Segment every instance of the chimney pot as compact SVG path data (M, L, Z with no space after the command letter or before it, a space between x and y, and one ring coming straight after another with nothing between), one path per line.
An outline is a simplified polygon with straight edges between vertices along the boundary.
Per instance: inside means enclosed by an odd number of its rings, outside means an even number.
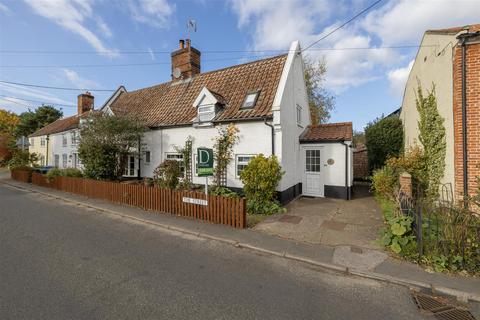
M182 38L180 41L179 39L179 45L180 49L183 49L184 47L185 42Z
M186 39L186 47L189 48L190 48L191 44L191 40L190 39Z

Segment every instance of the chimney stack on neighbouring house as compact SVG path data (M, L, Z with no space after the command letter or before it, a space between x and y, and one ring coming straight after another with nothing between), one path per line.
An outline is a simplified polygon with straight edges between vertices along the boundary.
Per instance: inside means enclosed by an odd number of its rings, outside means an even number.
M201 54L200 51L192 47L190 39L183 40L183 39L179 41L179 49L171 53L172 64L171 68L173 80L184 79L189 78L195 75L200 73L200 58Z
M77 114L79 115L94 109L94 97L90 92L86 91L86 92L79 95L78 96L78 102L77 107L78 105Z

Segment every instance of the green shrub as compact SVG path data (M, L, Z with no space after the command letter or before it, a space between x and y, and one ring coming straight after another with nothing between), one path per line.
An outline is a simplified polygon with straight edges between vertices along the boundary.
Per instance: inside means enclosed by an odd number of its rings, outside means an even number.
M45 175L48 179L61 176L70 177L80 178L84 176L81 170L74 168L58 169L60 168L52 168L52 169L48 171Z
M394 199L399 186L399 178L401 173L408 172L412 177L413 190L416 191L417 187L424 188L428 181L427 177L426 160L423 151L417 146L405 152L405 154L399 157L395 157L388 159L384 167L375 171L374 172L372 178L372 188L376 195L383 198Z
M391 217L387 219L387 228L383 229L382 233L380 240L381 244L389 248L396 253L404 255L412 254L416 252L416 243L415 238L412 227L413 222L413 218L408 216L400 216L398 217Z
M241 173L240 177L244 185L244 190L247 200L247 213L272 214L281 211L282 207L276 200L276 188L284 173L275 155L267 158L262 154L253 157Z
M397 117L392 116L378 119L371 123L369 123L365 129L365 143L368 154L369 172L382 167L388 158L397 157L400 155L403 148L403 126L401 120Z
M166 160L160 164L154 171L154 183L163 188L167 188L174 189L178 186L180 174L180 167L178 162L174 160Z
M23 151L19 149L18 149L13 152L12 157L8 162L8 166L10 169L14 169L22 167L33 167L37 166L37 163L39 159L37 154L33 153L29 153L28 151Z
M214 187L210 192L211 195L220 196L231 198L237 198L240 196L235 192L226 187Z

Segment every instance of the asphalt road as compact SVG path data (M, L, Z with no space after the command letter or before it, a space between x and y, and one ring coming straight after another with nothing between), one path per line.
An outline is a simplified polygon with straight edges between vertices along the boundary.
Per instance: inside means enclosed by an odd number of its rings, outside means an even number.
M35 194L8 188L0 184L0 319L311 319L417 319L421 318L406 288L363 279L340 276L283 259L263 256L212 241L201 240L112 216Z

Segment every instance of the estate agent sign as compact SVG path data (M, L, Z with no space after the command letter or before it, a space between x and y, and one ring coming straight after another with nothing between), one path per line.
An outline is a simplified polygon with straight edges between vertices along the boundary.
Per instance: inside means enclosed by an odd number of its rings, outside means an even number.
M197 172L198 176L212 176L213 174L213 149L207 148L197 148Z

